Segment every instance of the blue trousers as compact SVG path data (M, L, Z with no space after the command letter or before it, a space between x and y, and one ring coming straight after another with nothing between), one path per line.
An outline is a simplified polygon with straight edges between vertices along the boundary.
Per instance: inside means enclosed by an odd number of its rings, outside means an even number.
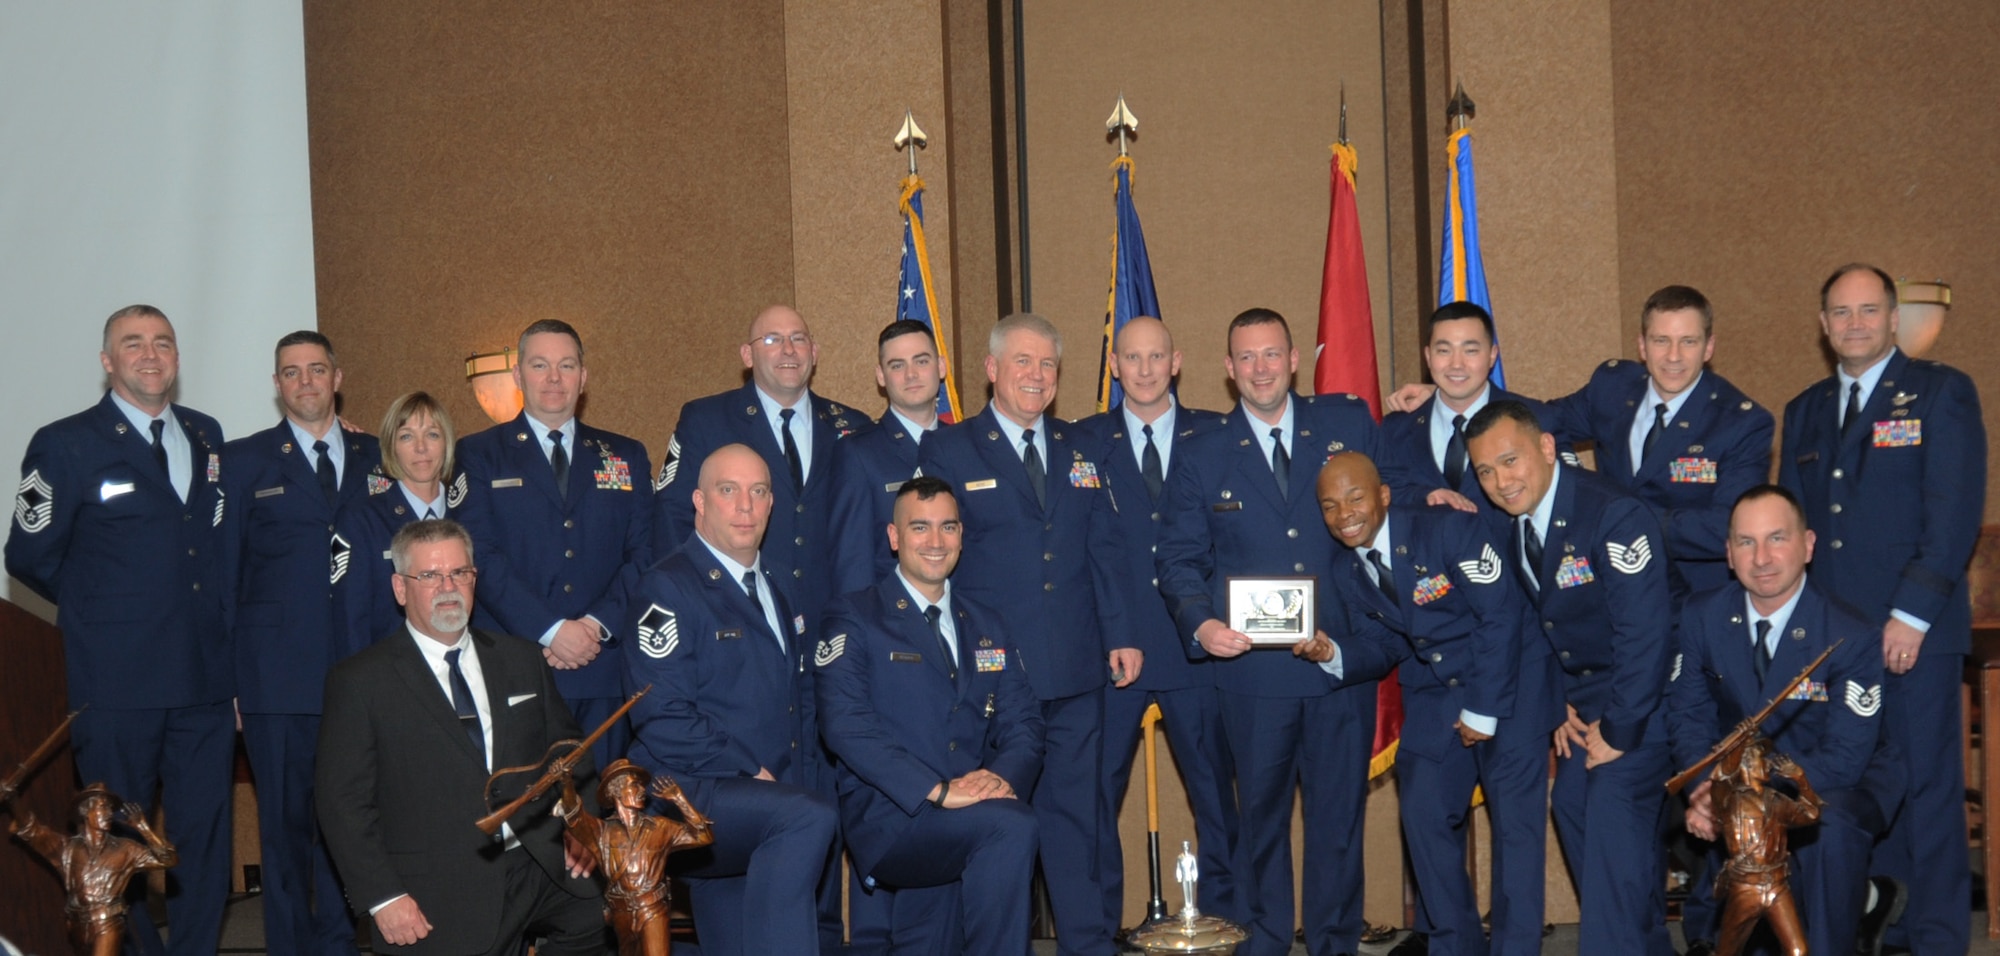
M1239 956L1285 956L1291 952L1295 922L1290 831L1295 787L1305 800L1303 898L1305 938L1310 956L1356 953L1363 926L1363 827L1377 685L1371 682L1308 698L1265 698L1219 691L1226 738L1235 771L1241 818L1237 897L1251 935L1237 950Z
M1666 794L1662 783L1674 772L1663 721L1657 712L1647 725L1643 743L1609 764L1586 770L1583 748L1572 745L1570 757L1558 759L1552 806L1558 836L1580 898L1581 916L1578 952L1673 956L1673 948L1664 921L1664 843L1661 823Z
M1532 956L1540 954L1544 906L1545 829L1548 816L1548 735L1546 729L1514 726L1503 720L1494 738L1466 749L1453 741L1437 758L1414 753L1405 746L1396 757L1402 829L1415 877L1418 902L1418 929L1429 935L1429 951L1436 956ZM1492 824L1492 938L1489 944L1466 865L1467 822L1474 785L1481 786Z
M816 899L822 876L833 861L838 825L834 800L822 794L786 784L743 778L714 779L689 777L680 780L692 804L713 822L713 844L673 855L669 866L687 880L696 928L705 956L756 956L779 953L808 955L823 952Z
M266 945L270 950L306 954L355 954L355 928L318 827L313 800L314 763L321 718L316 715L243 714L243 740L255 779L259 821Z
M1030 891L1038 829L1035 812L1017 799L996 799L953 810L924 807L874 866L871 876L895 890L893 941L887 952L900 956L1023 956L1029 951Z
M167 905L171 929L171 948L164 945L141 900L128 911L127 948L138 953L212 956L218 948L221 918L229 890L231 792L235 729L230 701L179 708L142 710L85 709L70 727L77 768L85 783L102 782L121 798L152 809L156 794L166 816L162 836L177 848L180 863L168 872ZM143 880L132 881L133 896L143 896Z
M1117 824L1118 810L1126 795L1141 734L1140 722L1148 704L1159 702L1166 732L1194 817L1200 898L1197 903L1202 912L1241 922L1232 867L1238 836L1238 819L1216 689L1211 686L1155 691L1112 689L1105 691L1105 735L1102 788L1106 806L1101 824L1099 860L1107 917L1113 927L1123 923L1123 857ZM1162 839L1162 856L1170 860L1178 854L1179 841Z
M1900 748L1907 762L1907 788L1902 809L1874 853L1872 873L1893 877L1908 887L1909 904L1902 919L1884 936L1889 943L1907 946L1917 953L1964 953L1969 947L1971 905L1962 737L1965 725L1959 686L1962 680L1963 656L1924 652L1906 675L1886 674L1882 705L1885 735Z
M1041 702L1046 731L1043 768L1030 801L1039 825L1039 858L1052 905L1059 956L1099 956L1112 950L1115 922L1106 919L1098 857L1101 808L1100 786L1102 753L1103 689L1096 689L1079 696Z

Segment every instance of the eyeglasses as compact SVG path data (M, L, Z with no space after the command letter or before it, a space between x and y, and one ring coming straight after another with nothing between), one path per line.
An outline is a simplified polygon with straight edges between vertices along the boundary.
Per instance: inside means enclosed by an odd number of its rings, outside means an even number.
M447 572L429 570L414 574L396 573L400 576L412 580L427 587L439 587L448 577L454 585L461 587L471 586L477 579L478 569L471 567L464 567Z
M803 349L810 345L811 339L807 333L800 332L787 335L776 333L768 333L752 340L752 344L757 344L770 348L774 348L788 342L795 347Z

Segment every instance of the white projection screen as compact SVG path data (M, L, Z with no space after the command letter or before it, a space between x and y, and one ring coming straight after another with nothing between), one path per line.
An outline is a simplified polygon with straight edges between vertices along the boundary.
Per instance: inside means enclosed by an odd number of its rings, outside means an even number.
M13 491L27 441L38 426L96 403L106 384L98 359L103 319L122 306L142 302L157 306L173 319L183 351L177 401L217 416L231 438L274 424L271 348L285 331L316 327L302 15L299 3L279 0L61 0L0 0L0 335L0 376L7 400L0 421L0 474ZM52 609L10 577L6 597L47 617Z

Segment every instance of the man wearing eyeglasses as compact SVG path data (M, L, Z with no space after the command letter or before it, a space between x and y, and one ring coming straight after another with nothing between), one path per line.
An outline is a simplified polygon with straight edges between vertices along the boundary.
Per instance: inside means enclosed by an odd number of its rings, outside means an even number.
M405 610L406 627L336 665L327 680L315 783L319 823L357 915L371 918L375 953L517 954L528 937L541 939L536 952L547 954L609 954L609 940L589 853L565 839L562 819L552 813L556 791L528 803L490 837L473 823L532 784L532 773L503 777L488 800L488 774L495 769L539 764L553 743L582 736L540 648L521 638L468 628L480 574L473 562L473 542L464 527L446 518L409 523L392 539L393 591ZM573 776L590 779L595 768L586 755Z
M832 590L832 562L825 560L833 547L831 524L834 467L839 439L869 424L867 416L810 392L818 350L804 319L791 307L773 304L758 314L738 352L752 379L742 387L689 402L683 407L655 486L657 499L654 545L663 554L685 541L696 525L690 496L696 485L695 469L716 449L736 442L757 451L772 474L773 507L763 553L771 573L786 591L805 627L814 629Z
M238 697L245 747L257 787L266 939L270 948L303 954L353 953L353 928L324 847L316 845L312 804L312 769L326 674L344 646L335 624L333 593L355 557L350 543L340 535L328 531L368 499L371 475L379 476L380 448L375 436L344 432L337 420L336 399L343 378L331 341L314 330L287 333L276 345L273 381L284 417L276 426L229 443L223 453L224 490L230 503L224 520L225 578L224 612L236 654Z
M627 599L640 571L651 562L649 459L640 441L582 424L575 414L588 380L578 331L561 320L540 320L528 326L520 337L515 379L523 394L524 408L514 420L460 440L456 455L461 474L449 493L462 498L457 513L481 548L478 557L487 574L479 605L497 629L538 640L580 725L596 727L622 704L620 641L632 637ZM592 750L600 766L624 755L631 733L622 720Z

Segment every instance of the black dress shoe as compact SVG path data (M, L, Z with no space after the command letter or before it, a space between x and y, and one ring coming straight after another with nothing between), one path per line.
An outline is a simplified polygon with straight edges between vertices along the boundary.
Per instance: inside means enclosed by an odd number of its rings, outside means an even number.
M1891 878L1877 876L1869 878L1877 893L1877 902L1862 915L1857 928L1855 953L1859 956L1883 956L1882 937L1887 928L1901 918L1907 903L1907 894L1901 883Z
M1682 956L1714 956L1714 945L1711 941L1698 939L1689 942Z
M1428 939L1427 934L1412 930L1388 952L1387 956L1428 956Z

